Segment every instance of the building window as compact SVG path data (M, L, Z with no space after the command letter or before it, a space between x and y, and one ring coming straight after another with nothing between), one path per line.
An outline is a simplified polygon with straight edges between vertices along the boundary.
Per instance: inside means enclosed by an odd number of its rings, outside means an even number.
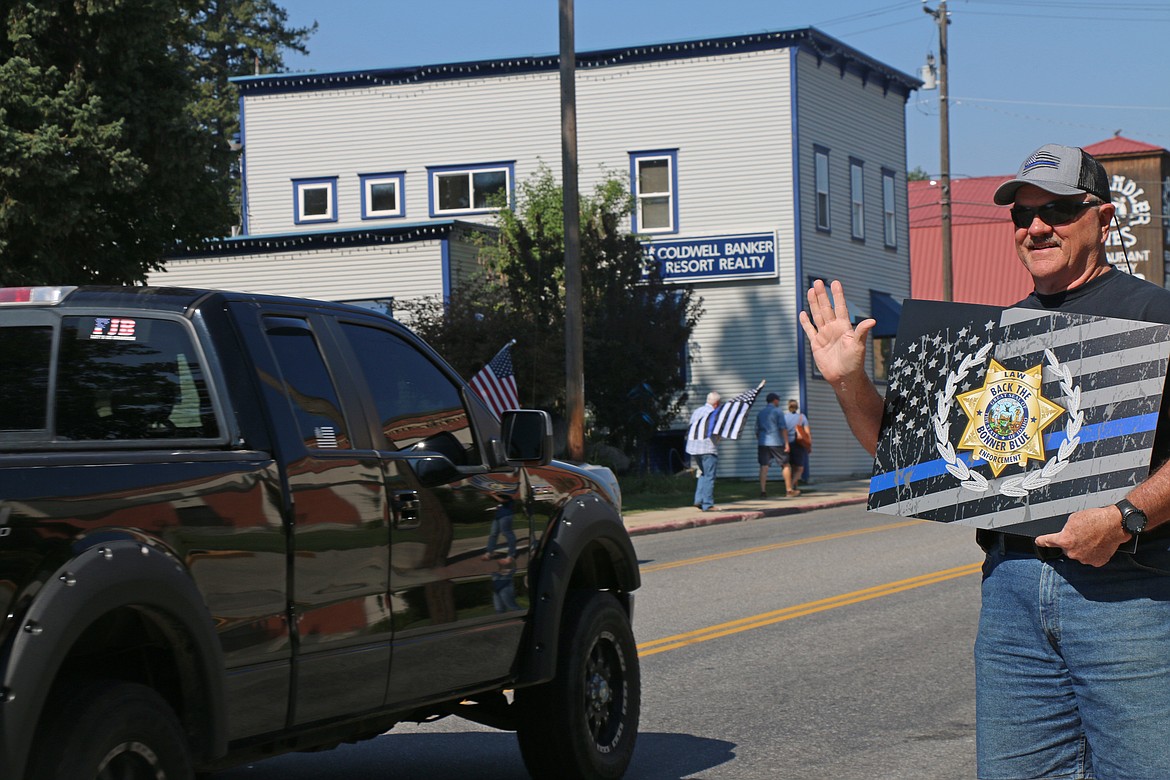
M678 228L677 179L677 149L651 152L630 152L631 170L631 189L635 196L636 204L632 219L632 233L676 233Z
M859 240L864 240L865 234L864 224L865 220L865 209L863 179L863 162L851 158L850 163L852 238Z
M885 246L893 248L897 246L896 231L896 226L895 174L892 170L883 169L882 174L883 213L884 239Z
M830 231L829 170L829 151L821 147L814 147L815 193L816 193L815 212L816 226L817 230Z
M380 174L360 174L362 219L376 219L402 217L405 213L403 200L404 180L404 173L384 173Z
M498 211L510 204L513 186L514 162L465 166L429 167L430 216L487 213Z
M294 224L337 222L336 196L337 192L337 177L327 178L293 180L294 194Z

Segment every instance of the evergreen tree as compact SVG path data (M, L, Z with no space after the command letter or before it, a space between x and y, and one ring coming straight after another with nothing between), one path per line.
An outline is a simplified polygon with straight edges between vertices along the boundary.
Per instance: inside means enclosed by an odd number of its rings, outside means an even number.
M239 92L229 79L236 77L274 73L284 70L284 54L287 50L307 54L306 40L318 29L315 21L310 27L289 28L286 11L272 0L203 0L187 11L191 39L188 46L194 56L192 67L197 90L192 111L193 119L216 137L214 164L218 175L232 180L232 203L235 213L239 214L239 178L238 174L239 114Z
M17 0L0 5L4 34L0 41L0 284L135 283L160 266L162 257L179 246L227 234L235 218L232 207L231 152L224 139L233 131L234 101L228 114L217 113L225 104L200 98L217 93L206 85L226 82L223 64L207 53L231 38L225 32L206 33L196 24L210 23L209 4L198 0ZM272 32L260 18L283 24L283 13L265 1L233 4L236 20L255 10L252 27L241 23L230 29ZM288 39L272 33L272 46L289 46Z

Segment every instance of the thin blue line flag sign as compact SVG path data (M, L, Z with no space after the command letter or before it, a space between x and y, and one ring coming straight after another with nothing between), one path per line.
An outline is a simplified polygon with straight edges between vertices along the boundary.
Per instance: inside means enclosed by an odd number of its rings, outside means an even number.
M868 501L870 511L1035 536L1059 530L1073 511L1117 502L1148 475L1170 352L1170 325L1027 309L910 300L905 303L889 373L885 406Z

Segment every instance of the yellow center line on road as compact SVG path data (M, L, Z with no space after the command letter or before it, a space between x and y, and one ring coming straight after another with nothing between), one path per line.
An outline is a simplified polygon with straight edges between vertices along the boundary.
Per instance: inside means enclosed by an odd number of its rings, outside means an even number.
M918 520L910 520L806 538L702 556L668 563L656 564L640 567L640 571L644 574L690 565L726 559L740 556L833 540L882 531L898 529L910 526L924 524L930 521Z
M770 625L792 619L913 589L979 573L983 567L983 561L943 570L789 607L643 643L637 646L639 655L643 657Z

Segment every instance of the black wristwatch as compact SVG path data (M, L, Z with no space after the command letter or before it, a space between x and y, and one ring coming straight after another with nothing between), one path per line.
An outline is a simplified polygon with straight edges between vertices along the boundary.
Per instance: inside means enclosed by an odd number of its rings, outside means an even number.
M1136 542L1138 535L1146 529L1148 523L1148 519L1145 513L1136 507L1126 499L1122 499L1114 505L1121 511L1121 525L1123 529L1131 534Z

